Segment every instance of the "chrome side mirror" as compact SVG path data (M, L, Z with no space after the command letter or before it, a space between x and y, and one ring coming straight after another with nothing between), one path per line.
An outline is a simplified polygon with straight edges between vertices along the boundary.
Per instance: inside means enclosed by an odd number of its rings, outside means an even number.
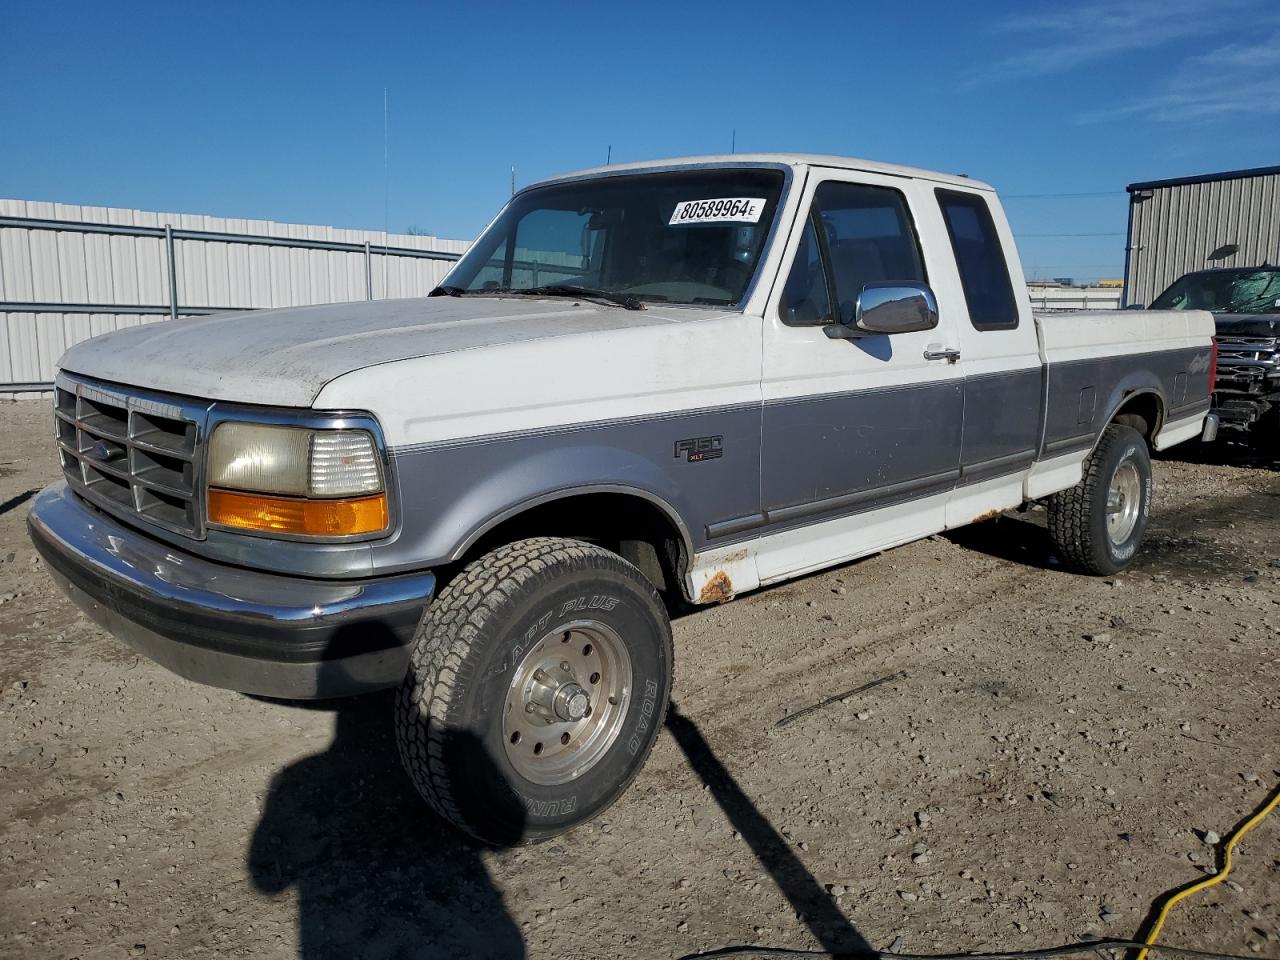
M927 285L916 283L875 283L863 285L855 305L853 322L849 324L831 324L823 329L830 338L851 339L869 335L889 335L933 329L938 325L938 309L935 296Z

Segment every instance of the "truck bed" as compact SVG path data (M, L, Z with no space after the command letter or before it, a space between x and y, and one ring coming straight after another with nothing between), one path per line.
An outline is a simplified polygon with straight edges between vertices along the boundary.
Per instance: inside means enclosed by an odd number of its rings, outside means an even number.
M1208 409L1211 388L1213 317L1205 311L1086 311L1035 315L1035 321L1044 373L1043 428L1040 456L1043 460L1091 448L1101 430L1121 404L1138 395L1149 395L1157 450L1182 440L1186 430L1199 431L1199 421Z
M1093 358L1102 355L1128 355L1157 351L1195 348L1203 352L1206 339L1214 334L1213 316L1206 311L1101 310L1034 313L1043 363L1060 363Z

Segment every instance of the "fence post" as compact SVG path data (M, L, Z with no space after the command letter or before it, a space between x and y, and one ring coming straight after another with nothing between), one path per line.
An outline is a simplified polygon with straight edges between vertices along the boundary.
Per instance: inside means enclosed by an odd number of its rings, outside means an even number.
M370 243L366 240L364 244L364 250L366 281L366 299L371 301L373 297L371 258Z
M165 239L167 255L170 304L170 313L171 319L178 319L178 302L176 268L175 248L171 224L165 224Z

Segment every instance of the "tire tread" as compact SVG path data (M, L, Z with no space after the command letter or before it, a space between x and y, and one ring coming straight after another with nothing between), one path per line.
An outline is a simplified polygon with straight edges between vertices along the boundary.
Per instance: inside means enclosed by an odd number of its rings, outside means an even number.
M1063 567L1073 572L1094 575L1101 575L1114 572L1099 561L1098 554L1106 551L1105 545L1097 543L1090 525L1099 497L1103 498L1101 509L1105 511L1106 484L1101 472L1112 449L1142 436L1130 427L1112 423L1106 429L1086 462L1082 480L1071 488L1051 495L1047 502L1047 524L1050 535Z
M448 732L461 726L457 692L469 681L474 670L473 647L483 639L485 628L521 591L536 585L538 579L555 579L573 571L609 569L618 572L646 590L660 609L661 601L648 579L614 552L582 541L542 536L503 545L468 565L428 606L418 629L411 659L414 669L398 691L395 714L396 736L402 763L420 794L436 813L470 834L482 839L458 802L443 748ZM653 746L652 738L627 782L638 773Z

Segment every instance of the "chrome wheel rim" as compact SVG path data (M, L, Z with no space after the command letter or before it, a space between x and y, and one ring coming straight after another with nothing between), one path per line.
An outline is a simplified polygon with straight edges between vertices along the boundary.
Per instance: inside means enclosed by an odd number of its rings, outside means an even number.
M606 755L619 736L632 693L632 667L629 652L620 635L608 625L594 620L579 620L563 624L547 633L521 657L509 688L503 718L503 741L508 761L519 775L539 785L552 786L567 783L583 775Z
M1108 536L1113 544L1119 545L1128 540L1137 524L1141 505L1141 477L1137 468L1132 462L1125 461L1118 467L1110 483L1107 494L1107 524Z

